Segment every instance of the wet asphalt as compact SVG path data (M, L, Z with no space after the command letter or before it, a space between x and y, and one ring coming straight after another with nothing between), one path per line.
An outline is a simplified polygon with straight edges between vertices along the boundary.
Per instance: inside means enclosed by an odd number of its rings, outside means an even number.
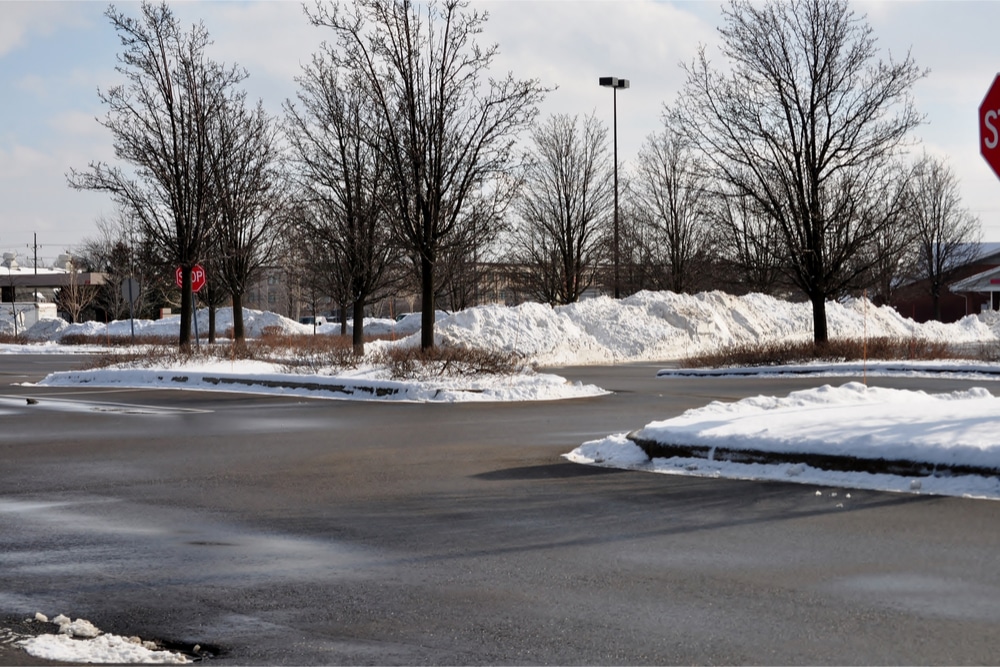
M37 612L87 618L106 631L160 640L180 648L200 645L219 664L982 664L1000 656L999 503L984 501L842 490L787 484L687 478L570 465L560 455L589 439L632 429L706 403L839 381L828 379L656 379L654 365L559 370L568 377L614 390L611 396L549 403L432 405L357 403L164 390L47 389L19 384L83 360L70 358L3 357L0 361L0 613L10 627ZM880 383L948 390L978 383L908 379ZM0 639L0 665L38 662Z

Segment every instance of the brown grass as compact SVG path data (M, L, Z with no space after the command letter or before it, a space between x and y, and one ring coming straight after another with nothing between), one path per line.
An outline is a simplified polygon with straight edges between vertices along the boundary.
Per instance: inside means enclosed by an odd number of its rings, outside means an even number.
M489 350L477 348L439 346L426 350L415 347L393 347L385 349L374 356L373 362L388 369L393 379L423 379L431 377L451 376L490 375L510 375L522 372L527 366L522 357L513 351Z
M115 336L111 337L79 334L66 334L59 339L59 343L65 345L95 345L109 347L126 347L132 345L133 341L130 336L122 337ZM135 345L167 346L171 344L176 344L176 337L169 336L137 335L134 341Z
M813 342L782 342L759 344L740 344L724 348L717 351L693 356L683 360L681 364L686 367L764 366L790 364L811 361L856 361L864 359L883 360L922 360L953 359L962 356L952 351L947 343L922 340L911 338L873 338L866 341L857 339L840 339L832 340L823 345L818 345Z
M93 357L91 368L118 366L138 368L177 364L201 360L250 360L276 363L284 372L306 374L329 368L335 372L357 368L362 362L385 367L394 379L415 379L446 376L465 376L479 374L503 375L521 372L527 366L522 358L513 352L441 346L425 351L418 348L393 347L363 356L356 355L350 337L343 336L284 334L276 331L265 331L261 337L238 342L228 342L182 350L175 344L149 344L140 349L120 347ZM375 337L366 337L366 342L371 342Z

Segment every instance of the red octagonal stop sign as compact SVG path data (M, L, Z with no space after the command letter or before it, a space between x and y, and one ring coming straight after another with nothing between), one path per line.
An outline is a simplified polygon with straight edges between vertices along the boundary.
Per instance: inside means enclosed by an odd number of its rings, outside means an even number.
M196 265L192 267L191 274L192 291L197 292L201 290L206 283L206 275L205 271L201 265ZM175 274L175 282L178 287L183 287L183 271L182 267L177 267Z
M981 154L997 176L1000 177L1000 74L998 74L991 85L979 108L980 146Z

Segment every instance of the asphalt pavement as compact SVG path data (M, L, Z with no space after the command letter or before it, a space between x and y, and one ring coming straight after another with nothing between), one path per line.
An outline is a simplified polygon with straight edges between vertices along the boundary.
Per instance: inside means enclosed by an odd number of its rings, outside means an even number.
M658 365L559 369L561 375L614 390L611 396L533 404L377 404L169 390L48 389L20 384L81 359L2 357L0 366L0 583L0 615L11 625L37 611L86 618L106 631L211 649L213 662L229 664L987 664L1000 655L999 504L985 501L817 488L802 485L688 478L577 466L560 457L583 441L632 429L712 401L828 384L831 379L657 379ZM909 378L879 383L948 391L977 383ZM23 652L0 642L0 665L32 662Z

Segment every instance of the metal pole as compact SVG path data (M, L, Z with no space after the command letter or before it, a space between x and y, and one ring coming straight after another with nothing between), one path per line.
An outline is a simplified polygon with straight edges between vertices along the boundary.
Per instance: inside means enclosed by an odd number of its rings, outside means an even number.
M38 264L38 259L37 250L38 246L37 241L37 233L33 233L33 254L34 274L36 277L36 283L33 294L34 302L38 304L37 272Z
M611 87L613 91L613 152L614 166L613 170L614 180L614 217L613 260L614 268L613 285L614 298L620 298L620 232L619 209L617 130L617 88L629 88L629 80L616 77L600 77L599 84L604 87Z
M130 314L131 345L135 346L134 321L134 301L132 276L130 275L128 279L128 295Z
M617 139L617 85L613 89L613 142L614 164L614 241L613 255L614 269L614 299L620 299L619 247L619 214L618 191L618 162Z
M198 321L197 323L198 316L196 300L196 293L193 288L193 276L192 274L191 286L191 306L193 323L196 342L196 349L200 350L200 342L198 330Z

